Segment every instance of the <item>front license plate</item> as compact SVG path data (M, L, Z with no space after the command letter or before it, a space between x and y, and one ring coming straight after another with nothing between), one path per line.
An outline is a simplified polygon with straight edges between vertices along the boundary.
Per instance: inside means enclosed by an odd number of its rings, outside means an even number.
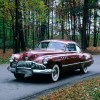
M23 69L18 69L18 73L26 74L26 71Z
M32 71L31 70L23 69L19 69L18 72L19 73L30 75L32 75Z

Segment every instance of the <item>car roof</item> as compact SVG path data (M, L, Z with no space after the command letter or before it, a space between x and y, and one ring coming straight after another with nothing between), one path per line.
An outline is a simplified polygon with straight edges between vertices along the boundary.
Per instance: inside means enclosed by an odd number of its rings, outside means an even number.
M68 43L72 43L77 44L76 42L68 40L62 40L53 39L49 40L44 40L40 42L58 42L68 44Z

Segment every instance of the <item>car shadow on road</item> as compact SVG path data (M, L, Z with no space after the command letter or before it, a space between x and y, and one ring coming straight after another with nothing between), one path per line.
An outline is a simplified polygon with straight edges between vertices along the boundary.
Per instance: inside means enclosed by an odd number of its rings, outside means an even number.
M16 79L12 81L16 82L25 83L39 84L44 84L53 83L51 80L50 76L48 75L42 75L44 74L40 75L39 74L37 75L34 74L33 76L28 76L23 79L19 80ZM82 72L78 71L69 71L71 72L66 72L61 74L60 79L57 81L61 81L66 79L69 78L77 76L84 75L80 73Z
M35 75L33 76L27 76L24 78L19 80L17 79L16 79L12 81L17 82L20 83L18 82L22 83L26 83L39 84L44 84L51 83L51 82L47 75Z
M80 71L76 70L78 71L67 71L61 74L60 80L65 79L76 76L81 75L82 75Z

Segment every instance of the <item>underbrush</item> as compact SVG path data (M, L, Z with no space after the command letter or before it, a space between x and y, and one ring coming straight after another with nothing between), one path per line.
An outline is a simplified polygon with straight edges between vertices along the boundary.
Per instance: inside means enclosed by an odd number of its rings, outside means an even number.
M5 53L4 54L2 49L0 49L0 64L7 63L9 62L9 59L11 55L13 52L13 50L11 49L7 49Z
M88 52L94 55L99 54L100 54L100 46L96 47L89 47L84 51L87 52Z

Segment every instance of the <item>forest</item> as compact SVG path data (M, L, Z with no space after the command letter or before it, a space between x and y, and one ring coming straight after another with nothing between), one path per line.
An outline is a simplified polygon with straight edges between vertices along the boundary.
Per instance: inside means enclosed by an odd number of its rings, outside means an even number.
M12 49L14 53L18 53L27 49L28 48L34 49L36 44L40 41L42 40L49 39L57 39L72 40L78 42L81 46L84 51L87 47L92 46L97 47L95 46L100 46L100 1L98 0L0 0L0 49L2 49L4 54L5 53L7 49Z

